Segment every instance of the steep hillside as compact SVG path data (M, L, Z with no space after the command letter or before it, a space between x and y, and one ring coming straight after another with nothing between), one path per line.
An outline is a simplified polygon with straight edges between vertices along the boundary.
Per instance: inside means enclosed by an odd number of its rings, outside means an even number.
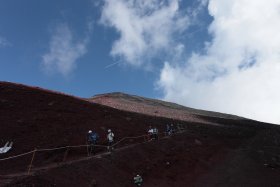
M162 187L201 186L279 186L280 182L280 128L274 125L262 123L233 116L185 108L175 104L152 100L139 97L120 94L98 96L91 101L43 89L5 82L0 82L0 142L3 146L6 141L14 141L14 146L11 151L4 155L0 155L0 186L75 186L128 187L133 186L132 178L137 174L142 175L145 187L158 186ZM2 161L2 159L37 149L54 148L71 145L86 145L85 135L89 129L95 130L102 136L99 145L106 147L97 147L95 156L87 156L86 147L51 150L36 152L29 176L27 172L33 154ZM146 134L149 125L157 127L161 133L169 122L182 129L171 137L160 134L159 141L148 141L141 135ZM112 129L116 136L116 142L125 137L131 137L116 145L113 152L107 152L106 143L106 133L108 128ZM102 101L118 103L112 107L101 105L96 102L100 97ZM129 112L127 107L133 108Z
M106 137L107 129L111 128L115 132L117 140L127 136L135 136L144 134L150 124L154 125L163 130L163 124L168 122L165 118L164 120L150 119L149 117L133 113L124 112L108 107L97 104L93 104L82 99L42 89L15 84L0 82L0 122L1 120L0 132L1 144L3 145L8 141L14 141L14 149L5 156L9 156L41 148L58 147L68 145L78 145L86 143L86 135L89 129L95 130L101 135L101 144L106 144ZM0 159L4 156L0 154Z
M151 99L117 92L115 93L103 94L95 96L89 99L90 101L115 108L128 111L145 114L155 116L165 117L173 119L193 121L196 122L203 122L202 119L204 117L213 117L229 119L245 119L238 116L208 111L195 109L187 107L173 103L154 99ZM202 118L198 117L202 115ZM208 121L203 121L206 122Z

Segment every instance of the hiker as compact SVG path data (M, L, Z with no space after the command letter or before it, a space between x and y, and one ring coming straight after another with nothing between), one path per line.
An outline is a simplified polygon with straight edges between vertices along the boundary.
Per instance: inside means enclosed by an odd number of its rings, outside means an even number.
M158 140L158 130L155 126L153 129L153 139Z
M148 135L148 140L151 140L153 137L153 131L152 126L149 126Z
M0 150L0 154L6 153L12 148L13 142L5 142L7 143L3 146L5 147L1 147Z
M136 186L141 186L143 182L143 180L141 176L140 175L136 175L138 176L134 177L134 184L136 184Z
M171 134L171 128L168 123L166 126L166 135L170 136Z
M111 146L113 145L114 139L114 133L110 130L112 129L108 129L108 136L107 134L108 145L107 149L110 150ZM112 148L113 150L113 147Z
M89 130L88 133L88 141L90 145L89 148L89 155L93 153L94 147L96 144L99 138L99 135L95 132L94 132L91 130Z
M170 125L170 130L171 134L175 133L175 129L173 124Z

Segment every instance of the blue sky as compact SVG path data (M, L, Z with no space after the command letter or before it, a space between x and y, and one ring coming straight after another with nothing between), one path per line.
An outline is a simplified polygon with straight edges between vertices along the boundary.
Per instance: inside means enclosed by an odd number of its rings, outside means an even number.
M20 1L10 0L1 1L0 12L0 36L8 43L0 47L0 79L6 81L17 82L26 84L39 86L72 94L83 97L88 97L100 93L119 91L150 97L158 97L162 95L161 91L156 88L155 81L159 77L160 69L162 65L161 61L166 60L160 57L161 54L153 56L150 61L156 62L152 70L143 69L132 65L127 65L121 57L117 57L110 55L113 43L120 35L116 29L100 23L102 8L106 2L85 0L84 1L70 0L49 1L35 0ZM50 42L57 29L64 26L71 32L73 40L84 40L87 36L86 52L75 59L75 66L71 71L64 74L55 70L55 66L50 72L46 72L42 66L43 56L50 51ZM180 9L187 9L189 5L195 5L196 2L180 5ZM194 41L199 40L199 38L195 38ZM109 64L117 63L111 66Z
M191 107L234 114L267 122L280 123L280 116L278 110L280 106L280 86L279 82L280 74L280 38L279 34L280 20L279 8L280 4L279 0L258 0L250 2L241 0L192 0L188 1L178 0L82 0L58 0L54 1L32 0L19 1L13 0L1 0L0 5L0 80L15 82L47 88L82 97L89 97L96 94L119 91L154 98L158 98L179 103Z

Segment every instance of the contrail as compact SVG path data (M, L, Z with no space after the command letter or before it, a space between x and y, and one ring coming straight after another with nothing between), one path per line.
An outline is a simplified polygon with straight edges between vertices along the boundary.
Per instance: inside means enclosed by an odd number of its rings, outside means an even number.
M111 67L121 62L116 62L111 64L110 64L104 67L104 69L110 68Z
M200 28L195 30L191 32L184 34L185 37L187 34L187 37L192 37L189 35L191 35L202 30L207 29L207 28L202 27Z

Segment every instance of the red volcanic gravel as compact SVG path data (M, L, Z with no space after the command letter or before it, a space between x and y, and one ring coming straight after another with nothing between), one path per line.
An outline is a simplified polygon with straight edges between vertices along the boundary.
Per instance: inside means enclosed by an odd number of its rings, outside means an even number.
M158 187L211 186L279 186L280 182L280 130L278 126L258 122L241 118L214 117L210 115L198 115L172 107L168 108L159 103L145 100L134 102L127 97L111 98L100 98L90 102L83 99L28 86L4 82L0 82L0 142L3 146L6 141L13 141L14 145L10 152L0 155L0 159L37 149L48 148L53 148L70 145L80 145L86 143L86 134L89 129L97 131L101 138L99 144L106 145L105 137L108 128L112 129L116 136L116 141L126 137L138 136L146 133L150 125L157 127L163 133L166 123L181 124L185 131L170 137L160 136L160 140L142 143L145 138L129 139L117 145L111 154L107 154L106 148L100 148L96 150L97 157L87 157L87 152L85 148L70 148L66 154L66 149L36 153L30 175L25 175L33 154L7 161L0 161L0 186L78 186L127 187L134 186L132 178L139 173L144 179L143 187ZM110 107L99 104L109 105Z
M108 106L118 109L133 112L140 113L153 116L160 117L164 117L174 119L187 121L194 122L205 122L197 116L181 110L175 109L171 109L166 107L162 107L149 105L144 102L138 102L127 100L124 98L119 98L107 96L103 96L98 96L90 100L93 102Z
M121 110L139 113L152 116L158 117L162 117L179 120L183 121L214 124L213 123L203 119L207 116L213 117L214 116L221 118L230 119L243 119L240 117L231 115L205 111L189 108L179 105L172 103L162 101L158 100L150 99L137 96L133 96L121 93L114 93L110 94L104 94L93 97L89 101L107 106Z

